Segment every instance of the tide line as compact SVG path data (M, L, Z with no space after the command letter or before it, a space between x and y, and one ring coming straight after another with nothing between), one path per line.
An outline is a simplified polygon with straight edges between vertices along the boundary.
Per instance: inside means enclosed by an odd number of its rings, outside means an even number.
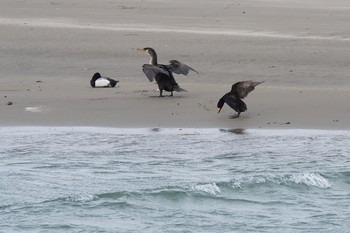
M26 26L35 27L58 28L76 29L99 30L127 32L152 33L165 33L188 34L213 35L239 36L244 37L258 37L276 39L286 39L309 40L323 40L346 41L350 41L349 37L337 35L331 35L327 36L321 35L294 34L290 33L281 33L274 31L261 31L249 30L227 29L198 28L190 27L180 27L156 25L130 24L98 24L88 23L84 24L64 19L60 19L54 20L42 18L25 18L21 19L17 18L0 18L0 25L5 25Z

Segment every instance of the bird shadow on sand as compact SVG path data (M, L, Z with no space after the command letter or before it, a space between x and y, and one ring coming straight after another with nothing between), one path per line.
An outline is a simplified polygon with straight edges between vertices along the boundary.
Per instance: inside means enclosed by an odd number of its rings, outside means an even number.
M188 98L185 96L179 96L173 95L175 96L167 95L160 96L158 95L152 95L148 97L152 98L167 99L173 99Z
M245 115L241 116L243 115L239 115L239 116L236 114L231 114L233 115L229 115L229 119L248 119L249 117Z

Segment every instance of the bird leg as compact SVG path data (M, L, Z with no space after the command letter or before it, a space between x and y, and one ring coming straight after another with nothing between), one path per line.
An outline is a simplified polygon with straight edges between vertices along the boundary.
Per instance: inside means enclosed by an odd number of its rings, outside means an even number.
M164 91L160 89L160 93L159 97L163 97L162 92Z
M173 92L172 90L170 96L173 96Z
M235 115L230 117L232 118L230 119L235 119L239 117L241 112L239 112Z

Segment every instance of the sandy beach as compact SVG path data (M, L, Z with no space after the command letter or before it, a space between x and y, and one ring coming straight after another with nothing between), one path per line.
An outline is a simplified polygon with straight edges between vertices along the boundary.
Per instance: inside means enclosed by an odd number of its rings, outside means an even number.
M1 2L0 15L0 29L1 33L0 48L0 126L78 126L133 127L223 128L350 129L350 93L349 70L350 46L350 2L338 0L309 1L272 0L234 1L158 1L154 0L96 1L89 0L19 1L6 0ZM157 85L148 81L141 68L150 58L136 49L152 46L158 53L159 63L166 63L172 59L177 59L196 69L199 73L175 77L180 86L189 92L175 93L173 97L158 98ZM242 80L266 81L260 85L244 100L249 109L238 118L233 120L234 110L225 105L220 114L216 112L217 101L230 89L232 84ZM115 88L90 88L89 81L95 72L120 81Z

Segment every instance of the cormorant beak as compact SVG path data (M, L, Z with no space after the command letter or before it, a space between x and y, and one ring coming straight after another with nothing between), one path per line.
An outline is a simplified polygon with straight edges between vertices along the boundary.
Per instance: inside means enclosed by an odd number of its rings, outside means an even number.
M142 48L138 48L137 50L143 52L147 54L146 50Z
M219 114L221 110L221 108L218 108L217 111Z

